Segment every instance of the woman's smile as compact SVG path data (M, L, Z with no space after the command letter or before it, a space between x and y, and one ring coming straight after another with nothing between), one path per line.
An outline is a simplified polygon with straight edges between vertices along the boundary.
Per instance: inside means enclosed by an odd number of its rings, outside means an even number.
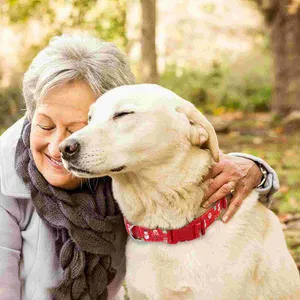
M50 164L50 165L59 170L65 171L66 173L66 171L63 166L62 161L61 159L55 159L46 154L45 155L47 158Z

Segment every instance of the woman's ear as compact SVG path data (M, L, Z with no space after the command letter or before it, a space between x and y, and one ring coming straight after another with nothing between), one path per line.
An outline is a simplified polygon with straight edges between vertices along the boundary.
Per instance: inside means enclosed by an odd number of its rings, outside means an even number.
M205 149L209 149L210 152L215 162L219 162L219 148L218 143L217 136L213 127L211 124L197 108L191 103L185 100L183 103L176 107L177 112L185 114L188 119L190 123L190 141L192 145L195 145Z

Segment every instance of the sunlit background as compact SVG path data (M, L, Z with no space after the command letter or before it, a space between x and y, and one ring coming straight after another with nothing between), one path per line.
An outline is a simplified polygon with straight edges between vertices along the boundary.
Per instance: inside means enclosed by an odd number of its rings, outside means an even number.
M282 187L275 197L271 208L280 217L290 250L300 268L300 80L300 23L299 0L122 0L65 0L12 0L8 1L0 0L0 134L23 115L24 106L21 92L22 78L31 61L40 50L45 47L53 36L65 33L86 32L114 43L126 53L138 82L155 82L172 90L193 103L207 115L217 129L221 147L226 152L236 151L249 153L263 158L278 172Z

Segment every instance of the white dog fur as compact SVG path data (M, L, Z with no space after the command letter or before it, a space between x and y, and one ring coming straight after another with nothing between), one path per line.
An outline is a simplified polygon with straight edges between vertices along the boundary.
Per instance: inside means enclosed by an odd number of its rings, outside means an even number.
M116 88L104 94L90 108L90 121L88 126L70 136L80 144L80 153L63 164L76 176L88 178L108 175L112 177L114 195L124 215L130 223L149 228L173 229L182 227L206 211L201 205L205 187L201 182L214 161L218 161L219 150L216 134L208 121L192 104L166 89L155 85L143 84ZM207 230L206 235L197 239L172 245L161 243L142 243L129 238L126 249L127 263L126 281L130 300L157 299L251 300L300 299L300 280L296 265L288 251L280 223L274 214L257 201L258 195L254 190L245 200L233 218L226 224L218 220Z

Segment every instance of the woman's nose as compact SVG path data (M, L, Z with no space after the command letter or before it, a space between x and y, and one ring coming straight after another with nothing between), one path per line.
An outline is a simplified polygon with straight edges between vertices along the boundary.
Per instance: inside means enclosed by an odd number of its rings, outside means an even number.
M61 154L59 148L60 143L64 140L67 136L58 132L56 132L52 137L49 143L48 147L49 153L52 157L57 158L61 157Z

